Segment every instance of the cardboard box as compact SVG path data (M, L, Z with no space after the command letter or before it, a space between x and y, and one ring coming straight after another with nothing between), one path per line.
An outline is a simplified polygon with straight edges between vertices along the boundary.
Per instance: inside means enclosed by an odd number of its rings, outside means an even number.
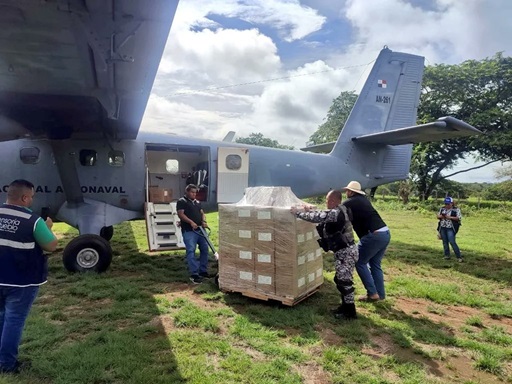
M323 253L320 249L317 241L318 235L314 224L296 218L290 211L290 207L275 207L228 204L220 204L219 209L219 284L221 289L245 293L254 292L272 299L282 299L289 302L304 296L323 283ZM238 255L245 255L243 263Z
M157 186L150 186L149 189L149 201L153 203L170 203L173 199L173 193L172 189L168 188L161 188Z

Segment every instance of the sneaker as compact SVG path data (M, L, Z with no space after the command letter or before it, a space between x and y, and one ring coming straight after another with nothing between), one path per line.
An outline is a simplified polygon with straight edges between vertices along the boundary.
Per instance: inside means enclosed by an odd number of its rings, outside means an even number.
M458 262L461 263L464 261L463 258L458 258Z
M203 273L199 273L199 276L202 278L207 279L211 279L209 278L215 277L215 275L211 275L206 272L201 272Z
M452 258L449 256L444 256L445 261L446 260L450 260Z
M190 277L190 281L194 284L201 284L202 282L202 280L200 276L198 275L193 275L191 276Z

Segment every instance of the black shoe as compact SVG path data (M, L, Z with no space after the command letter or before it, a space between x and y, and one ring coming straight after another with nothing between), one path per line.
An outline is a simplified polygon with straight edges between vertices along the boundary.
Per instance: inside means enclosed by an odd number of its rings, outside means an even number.
M338 314L334 314L334 316L336 319L343 320L355 320L357 319L357 315L356 314L350 315L342 313L336 313Z
M190 275L190 280L193 284L197 284L197 285L202 283L202 280L200 276L198 275L192 275L191 277Z
M213 277L215 277L215 275L211 275L206 272L201 272L203 273L199 273L199 276L204 279L209 279Z
M339 305L338 307L330 310L331 314L333 314L335 316L339 314L343 314L344 313L343 309L343 305Z
M347 320L352 320L357 319L355 304L351 304L344 303L334 312L334 316L336 319Z

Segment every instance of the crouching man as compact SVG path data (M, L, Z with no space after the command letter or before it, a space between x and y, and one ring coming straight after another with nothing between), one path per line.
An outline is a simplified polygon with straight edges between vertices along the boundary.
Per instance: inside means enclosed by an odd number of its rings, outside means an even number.
M326 200L327 210L313 210L311 206L304 206L304 211L299 211L296 207L292 207L292 212L299 218L314 223L318 223L317 230L321 238L319 242L325 252L332 251L335 257L335 274L334 281L341 294L341 304L334 312L335 318L351 320L357 318L356 310L354 302L354 290L353 275L356 263L358 259L358 249L354 241L353 230L348 212L345 206L341 205L342 198L341 192L336 190L332 190L327 193Z

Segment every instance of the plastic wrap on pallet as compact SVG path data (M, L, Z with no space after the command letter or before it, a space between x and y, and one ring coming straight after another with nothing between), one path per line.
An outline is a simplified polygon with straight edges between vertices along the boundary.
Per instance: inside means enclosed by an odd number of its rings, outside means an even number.
M219 283L221 289L243 293L250 296L252 292L258 297L280 300L287 303L292 303L319 287L323 282L323 254L317 243L318 236L314 224L296 218L290 211L290 207L306 204L293 194L289 187L259 187L246 189L245 197L236 204L219 204Z

